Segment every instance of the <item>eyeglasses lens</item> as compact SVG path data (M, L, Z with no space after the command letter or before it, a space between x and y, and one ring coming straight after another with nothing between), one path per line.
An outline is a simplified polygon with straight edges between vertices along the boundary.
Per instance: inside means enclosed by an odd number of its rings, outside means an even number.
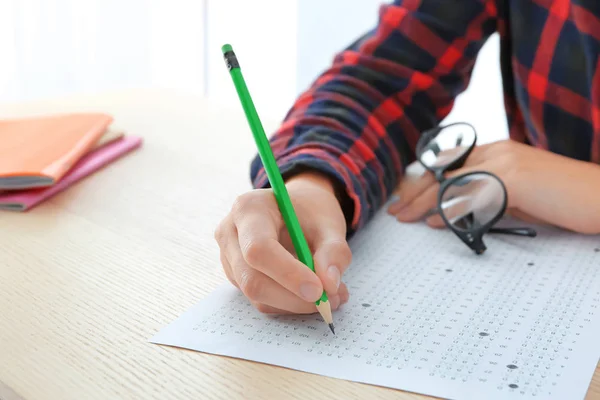
M497 217L503 210L506 193L504 188L498 179L490 175L481 173L475 173L466 175L447 187L442 195L441 202L441 210L444 216L453 227L459 230L468 231L475 229L487 224Z
M468 124L460 124L450 125L443 128L436 135L432 136L422 148L420 155L420 159L423 164L430 168L441 168L450 164L465 154L474 143L476 139L476 135L474 129Z

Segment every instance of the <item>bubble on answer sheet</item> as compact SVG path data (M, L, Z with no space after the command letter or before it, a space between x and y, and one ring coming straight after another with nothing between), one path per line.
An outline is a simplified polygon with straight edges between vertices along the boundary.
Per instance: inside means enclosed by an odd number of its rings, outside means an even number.
M515 369L519 368L517 366L513 364L509 364L508 366L507 364L507 368L511 369Z
M479 335L483 337L488 336L489 336L489 333L484 332L480 332Z
M367 303L363 303L362 306L366 308L371 307L371 305Z
M519 387L517 384L509 384L508 386L513 389L515 389Z

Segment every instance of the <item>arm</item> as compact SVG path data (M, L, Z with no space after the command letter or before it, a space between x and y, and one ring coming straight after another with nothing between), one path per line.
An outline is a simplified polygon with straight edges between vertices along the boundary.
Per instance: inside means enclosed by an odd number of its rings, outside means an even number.
M533 223L553 225L568 230L585 234L600 234L600 204L597 200L600 196L600 165L575 159L511 140L504 140L476 146L463 167L447 173L449 178L466 173L483 170L497 175L505 184L508 195L508 212L516 217ZM439 186L432 175L425 175L404 185L401 190L401 201L390 207L390 211L402 222L414 222L425 217L430 225L443 228L444 224L439 215L428 216L428 211L436 207L437 194Z
M600 196L600 165L589 162L578 160L522 144L507 142L503 146L510 149L512 156L504 156L514 164L513 173L508 175L507 185L513 196L513 206L517 211L515 216L525 215L541 222L579 233L595 235L600 234L600 204L598 200ZM498 143L499 153L502 149L502 143Z
M348 236L352 234L365 224L379 207L383 205L401 177L405 167L415 159L414 152L420 132L436 125L451 111L454 100L467 86L478 51L496 28L496 9L493 0L398 0L381 8L378 26L335 57L333 63L294 104L282 125L271 138L271 144L285 178L307 170L319 171L331 177L339 189L342 207L348 223ZM268 187L268 182L258 156L251 165L251 177L255 187Z

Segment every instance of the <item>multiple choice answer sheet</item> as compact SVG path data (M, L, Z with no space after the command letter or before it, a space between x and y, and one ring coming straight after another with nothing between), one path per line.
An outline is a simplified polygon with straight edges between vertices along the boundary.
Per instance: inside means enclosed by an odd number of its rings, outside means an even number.
M267 316L256 311L239 291L228 283L222 286L152 338L150 342L271 364L321 375L452 399L584 399L600 355L600 237L571 234L552 228L538 227L537 238L487 234L484 238L489 250L478 257L449 230L435 230L420 224L401 224L382 210L350 243L354 254L352 265L344 276L350 292L350 301L333 314L337 335L332 334L319 315Z

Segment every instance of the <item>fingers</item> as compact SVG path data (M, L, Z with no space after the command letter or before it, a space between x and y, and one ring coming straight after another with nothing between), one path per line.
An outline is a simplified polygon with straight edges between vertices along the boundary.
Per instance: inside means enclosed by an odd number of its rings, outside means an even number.
M351 252L345 239L346 223L340 208L337 219L332 213L326 212L319 213L309 212L310 218L305 218L303 228L310 245L314 252L315 268L314 272L294 256L293 248L286 249L285 245L286 233L285 226L272 192L268 191L254 191L238 198L230 213L221 223L215 232L215 238L219 244L221 264L228 279L237 286L259 311L271 314L311 314L317 312L315 303L326 289L331 308L335 310L342 304L348 301L349 294L347 288L341 281L341 276L351 263ZM311 201L326 206L310 196Z
M431 210L437 208L437 197L439 189L439 184L432 184L417 197L413 201L407 205L396 214L397 219L402 222L414 222L421 219Z
M239 287L236 280L235 279L231 266L228 261L224 251L220 251L220 260L227 278L233 285L239 288Z
M228 277L244 294L259 312L271 314L310 314L318 312L314 302L308 302L297 296L269 277L253 268L246 262L234 232L224 242L227 246L222 253L226 255L221 258ZM348 301L347 289L344 284L342 295L329 296L330 304L333 310L338 309L341 304ZM315 274L309 270L311 274Z
M418 195L410 200L401 201L401 207L390 208L390 212L397 217L400 222L413 222L424 218L430 218L427 214L430 210L437 208L437 201L440 186L431 175L420 178L420 181L410 185L409 190L411 195L419 191ZM469 167L464 167L447 173L447 179L479 170L482 166L473 166ZM433 219L434 226L440 225L440 220Z
M228 252L232 257L231 261L234 278L238 283L240 289L251 302L258 311L269 314L312 314L317 312L316 306L314 302L309 302L297 296L269 277L253 268L246 263L239 246L233 243ZM340 295L328 296L332 310L337 310L343 301ZM344 302L348 300L346 295ZM309 272L314 275L312 271Z
M304 225L305 232L308 243L313 252L313 259L316 275L321 282L328 296L333 296L338 294L338 290L341 284L341 280L344 273L350 265L352 258L352 254L349 246L346 240L347 229L345 217L341 209L336 203L336 207L328 207L327 212L312 212L312 218L307 219Z
M439 229L445 228L446 226L442 218L439 214L434 214L426 219L426 224L432 228Z
M434 175L429 172L425 172L419 179L407 179L402 182L398 194L399 200L395 202L388 208L388 212L393 215L397 214L405 207L410 204L426 190L431 186L435 184L436 182Z
M344 236L339 232L327 232L318 237L313 246L315 250L314 259L315 270L316 274L323 284L325 290L329 296L338 294L341 283L341 278L351 263L352 255L350 248Z
M238 287L237 283L235 280L231 266L226 256L226 252L227 242L229 238L233 237L234 233L233 227L232 223L229 218L225 218L217 227L214 232L214 238L217 242L219 246L219 254L221 263L224 271L227 278L234 286Z
M311 312L306 313L293 311L270 306L265 304L260 303L252 302L253 306L261 313L277 315L302 314L310 314ZM342 296L336 296L329 298L329 300L332 311L339 309L339 307L348 301L348 297L347 293L345 299L342 300Z
M318 277L306 266L285 249L278 239L278 232L279 224L266 222L263 213L250 213L241 218L235 218L238 232L239 250L245 263L255 270L263 274L297 296L308 302L315 302L320 298L324 289L322 284Z
M349 292L347 286L343 283L342 282L338 290L338 295L340 299L340 306L348 302L349 298Z
M231 238L228 242L226 251L227 259L231 266L233 276L238 286L245 296L262 311L262 308L269 307L294 313L303 314L313 313L317 311L314 301L307 301L296 295L271 278L260 271L254 268L247 263L240 245L235 238Z

